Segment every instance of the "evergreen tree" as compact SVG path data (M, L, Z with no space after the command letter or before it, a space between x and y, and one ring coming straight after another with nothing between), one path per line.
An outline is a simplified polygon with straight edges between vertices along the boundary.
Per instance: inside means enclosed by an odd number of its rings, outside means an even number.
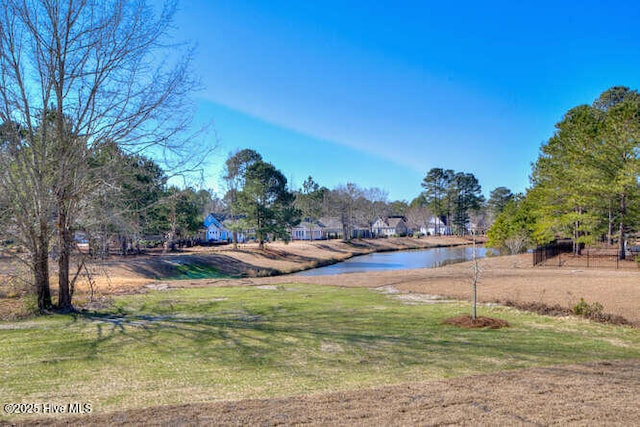
M423 180L421 185L425 189L424 193L426 205L440 220L446 226L450 227L451 208L450 197L450 190L455 172L450 169L445 170L441 168L432 168L427 174ZM440 234L442 231L436 228L436 234Z
M322 213L326 194L328 190L324 187L322 187L309 176L305 181L302 188L295 197L295 206L300 212L302 216L309 224L309 231L310 239L313 240L313 223L319 219Z
M614 87L604 92L591 106L585 105L572 108L556 126L556 133L542 148L532 174L532 188L528 196L536 201L538 220L536 236L537 241L551 240L557 235L574 238L574 251L578 254L583 244L591 243L604 234L611 241L616 227L619 247L619 258L625 258L625 240L638 213L640 164L638 157L640 149L640 97L637 91L622 87Z
M290 240L289 228L299 223L299 212L293 205L295 197L287 188L287 181L283 174L271 164L258 159L247 167L244 176L244 184L242 190L237 193L236 205L237 211L245 215L244 222L255 230L256 236L260 249L264 249L264 243L269 235L286 241Z

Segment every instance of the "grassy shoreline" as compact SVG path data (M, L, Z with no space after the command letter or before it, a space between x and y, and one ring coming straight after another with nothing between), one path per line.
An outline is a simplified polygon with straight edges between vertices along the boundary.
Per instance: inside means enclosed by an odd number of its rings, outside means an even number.
M339 263L353 257L379 252L388 252L426 249L467 245L473 242L467 238L450 236L441 237L365 239L356 239L347 242L338 240L278 242L267 244L265 250L259 250L256 244L241 244L237 249L233 249L232 245L216 247L210 250L204 249L176 254L166 255L175 259L180 256L183 261L178 269L167 268L167 276L156 278L163 280L218 278L224 276L228 278L263 277L278 276ZM210 276L199 274L202 270L211 272ZM232 264L241 262L241 268ZM270 265L265 265L265 258ZM232 262L225 263L225 259Z

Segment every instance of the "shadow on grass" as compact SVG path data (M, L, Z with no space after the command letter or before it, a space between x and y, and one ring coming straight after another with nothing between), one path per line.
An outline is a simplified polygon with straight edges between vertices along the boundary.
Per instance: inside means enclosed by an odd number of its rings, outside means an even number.
M192 254L179 256L169 255L134 258L124 259L121 264L123 268L143 277L151 279L162 280L197 279L260 277L274 276L289 273L273 267L266 267L239 260L233 257L223 254L218 253L214 254ZM234 252L247 254L259 259L271 261L283 261L292 262L301 266L321 266L337 262L333 259L327 260L295 254L275 249L268 248L263 251L238 249Z
M122 262L122 267L143 277L151 279L164 280L214 278L232 278L245 277L268 276L280 273L275 269L255 266L223 254L209 254L205 255L186 255L180 256L170 255L127 259Z
M319 249L337 253L346 254L351 252L349 251L340 249L337 247L331 245L319 243L316 243L315 246Z
M162 359L169 359L178 354L197 363L213 363L228 367L248 369L256 368L282 369L293 364L307 366L311 369L306 375L318 375L311 370L331 367L350 370L369 369L400 369L417 365L446 372L472 371L479 372L544 364L575 362L577 353L583 361L600 358L600 350L582 338L550 330L536 331L535 335L515 330L490 331L486 330L463 330L441 325L439 319L425 319L409 313L387 312L380 316L354 311L316 313L302 317L295 313L287 314L278 305L256 311L240 310L223 310L211 315L196 316L179 314L84 313L76 316L96 325L95 338L85 343L87 357L92 358L105 351L141 351ZM216 308L217 303L211 303L199 308L204 312L210 312Z
M305 256L287 251L278 249L271 247L267 244L263 250L252 250L238 249L234 251L237 252L248 254L261 258L272 260L293 261L300 263L308 263L318 261L318 259L314 257Z

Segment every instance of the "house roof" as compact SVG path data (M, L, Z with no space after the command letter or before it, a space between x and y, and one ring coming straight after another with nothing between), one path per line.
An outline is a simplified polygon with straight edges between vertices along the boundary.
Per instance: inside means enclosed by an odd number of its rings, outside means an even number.
M400 223L401 222L406 225L406 220L404 217L400 216L391 216L386 218L380 217L376 220L376 222L380 221L385 226L391 228L396 228Z
M400 217L391 217L387 219L387 224L391 227L396 228L401 222L404 226L405 223L404 218Z
M302 221L297 225L291 228L294 229L306 229L308 230L309 228L314 229L319 229L326 228L324 224L323 224L319 221L310 221L306 219Z
M203 222L205 227L210 227L212 224L218 227L221 227L221 219L216 214L212 213L210 213L204 220Z

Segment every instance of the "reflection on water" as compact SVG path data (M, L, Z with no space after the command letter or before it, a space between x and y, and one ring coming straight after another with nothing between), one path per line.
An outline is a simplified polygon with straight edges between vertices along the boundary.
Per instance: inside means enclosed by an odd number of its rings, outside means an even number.
M330 275L359 272L397 270L421 268L432 268L460 262L468 261L473 259L473 248L469 246L460 246L456 247L434 248L421 250L375 253L355 257L340 263L296 273L295 275L305 276L324 275ZM481 247L476 247L476 254L479 258L498 254L494 250Z
M460 263L468 261L468 259L464 258L453 258L451 259L446 259L433 265L432 268L441 267L447 266L448 265Z

